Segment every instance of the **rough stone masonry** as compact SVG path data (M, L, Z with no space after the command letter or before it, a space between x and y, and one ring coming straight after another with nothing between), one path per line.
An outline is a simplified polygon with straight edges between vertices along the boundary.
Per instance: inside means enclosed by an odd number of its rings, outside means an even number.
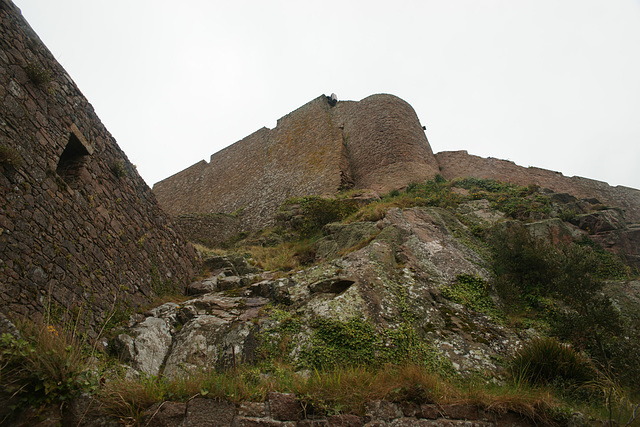
M290 114L279 119L274 129L264 128L211 156L210 163L203 161L156 184L153 189L162 207L171 214L220 212L227 213L242 210L243 222L254 229L269 224L279 207L287 198L318 194L334 194L343 188L366 188L383 192L404 186L410 182L433 178L438 172L437 164L423 130L412 107L401 99L391 95L374 95L359 102L343 101L332 107L325 96L320 96Z
M0 312L11 318L44 314L78 319L90 328L100 324L115 310L148 301L158 293L172 288L183 289L194 275L198 263L195 251L175 230L171 219L160 209L154 195L98 118L78 88L22 17L19 9L10 0L0 0Z
M565 192L581 198L597 198L601 203L625 209L625 219L631 223L640 221L640 191L622 186L612 187L603 182L577 177L567 177L558 172L535 168L524 168L509 161L473 156L464 151L442 152L434 155L416 113L408 103L393 95L376 94L359 101L340 101L332 107L325 96L320 96L280 119L274 129L263 128L211 156L209 164L204 160L155 184L153 190L163 208L172 215L223 213L243 213L238 230L260 228L272 224L278 208L287 198L311 195L333 195L344 189L372 190L379 193L402 188L413 182L423 182L440 174L447 179L463 177L489 178L521 185L537 184L557 192ZM219 217L211 217L209 226L228 226L228 220L222 224ZM192 215L185 227L190 228L195 219ZM202 225L208 219L200 217L197 222Z

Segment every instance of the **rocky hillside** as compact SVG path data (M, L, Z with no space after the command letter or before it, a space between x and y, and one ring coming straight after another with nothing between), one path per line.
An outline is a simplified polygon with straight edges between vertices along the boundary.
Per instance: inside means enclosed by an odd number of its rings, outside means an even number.
M566 338L581 331L560 331L555 323L560 318L585 315L572 298L579 294L621 315L621 325L632 321L621 308L638 303L637 255L619 242L630 242L637 250L637 227L625 224L620 211L600 205L597 200L578 200L566 194L554 194L492 182L466 180L455 184L435 183L364 202L356 198L331 199L309 198L290 201L281 211L282 228L251 237L234 247L249 251L244 255L209 257L207 277L188 287L192 298L180 303L167 303L132 319L131 329L117 337L117 347L132 367L147 374L174 377L211 365L228 366L276 357L309 369L354 362L379 364L400 359L445 365L465 376L481 372L501 373L503 366L500 361L533 337L550 334ZM274 272L257 268L284 256L282 265L268 265ZM592 337L579 337L587 350ZM323 223L343 217L348 221ZM291 241L301 237L306 243ZM533 249L544 253L528 254ZM625 332L615 338L624 339Z
M448 383L515 384L543 387L563 401L595 408L606 404L607 395L632 396L640 384L640 282L638 278L638 225L626 224L621 211L592 199L584 200L531 187L520 187L488 180L468 179L449 182L439 179L381 196L371 193L347 193L334 198L309 197L289 200L280 208L279 227L232 237L215 249L202 248L207 272L187 288L188 293L131 316L124 327L113 329L106 349L128 368L122 374L136 385L144 378L173 384L200 378L207 372L236 372L247 384L275 381L285 371L294 378L310 378L343 369L394 370L402 366L416 366ZM326 414L354 411L361 424L368 420L357 408L332 397L314 398L306 397ZM530 421L568 422L557 410L551 418L539 418L549 410L515 411ZM404 398L421 403L439 402L431 392L409 392ZM155 400L182 400L180 392L163 392ZM203 398L212 392L212 384L196 386ZM563 357L571 357L574 370L567 370ZM536 361L535 351L542 352L543 362ZM291 384L275 391L292 391ZM479 403L481 411L494 406ZM392 390L382 397L392 400Z

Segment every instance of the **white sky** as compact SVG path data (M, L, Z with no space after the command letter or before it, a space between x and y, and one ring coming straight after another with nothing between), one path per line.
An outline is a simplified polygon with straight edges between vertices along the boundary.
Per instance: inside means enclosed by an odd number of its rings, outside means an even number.
M277 119L321 94L335 92L340 99L358 100L375 93L392 93L411 103L424 125L434 152L464 149L475 155L511 160L522 166L535 166L640 189L640 0L361 0L275 0L176 1L156 0L14 0L28 21L92 103L99 116L150 186L265 126L273 128Z

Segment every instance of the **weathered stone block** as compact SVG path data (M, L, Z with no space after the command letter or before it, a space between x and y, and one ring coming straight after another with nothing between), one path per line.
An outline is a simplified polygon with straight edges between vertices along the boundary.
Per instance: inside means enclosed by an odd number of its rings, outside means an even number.
M328 424L329 427L359 427L363 426L363 419L357 415L349 414L343 414L331 416L327 418Z
M145 412L145 419L143 425L150 427L181 427L185 425L186 414L187 403L175 402L162 402L162 403L154 405Z
M243 417L237 416L232 425L234 427L295 427L296 423L292 421L288 422L283 422L270 419L266 418L255 418Z
M267 410L266 403L262 402L241 402L238 406L238 415L244 417L267 417Z
M382 400L378 401L367 402L365 405L365 415L371 419L376 420L390 421L394 419L403 417L403 414L398 405L392 402Z
M194 398L188 402L186 414L186 427L230 427L235 416L236 409L234 404L230 402L201 398Z
M477 406L473 405L457 404L452 405L445 405L441 407L443 412L445 416L452 419L465 420L477 420L479 414Z
M293 394L270 392L268 395L268 401L271 417L276 420L287 421L296 421L302 419L303 411L300 403Z

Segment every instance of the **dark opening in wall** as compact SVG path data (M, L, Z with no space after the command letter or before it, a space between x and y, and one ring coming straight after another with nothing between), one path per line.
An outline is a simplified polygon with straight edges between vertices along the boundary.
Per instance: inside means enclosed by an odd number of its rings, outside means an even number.
M77 188L80 182L80 177L83 172L93 150L86 142L77 128L73 126L68 142L59 159L56 171L65 182L72 188Z

